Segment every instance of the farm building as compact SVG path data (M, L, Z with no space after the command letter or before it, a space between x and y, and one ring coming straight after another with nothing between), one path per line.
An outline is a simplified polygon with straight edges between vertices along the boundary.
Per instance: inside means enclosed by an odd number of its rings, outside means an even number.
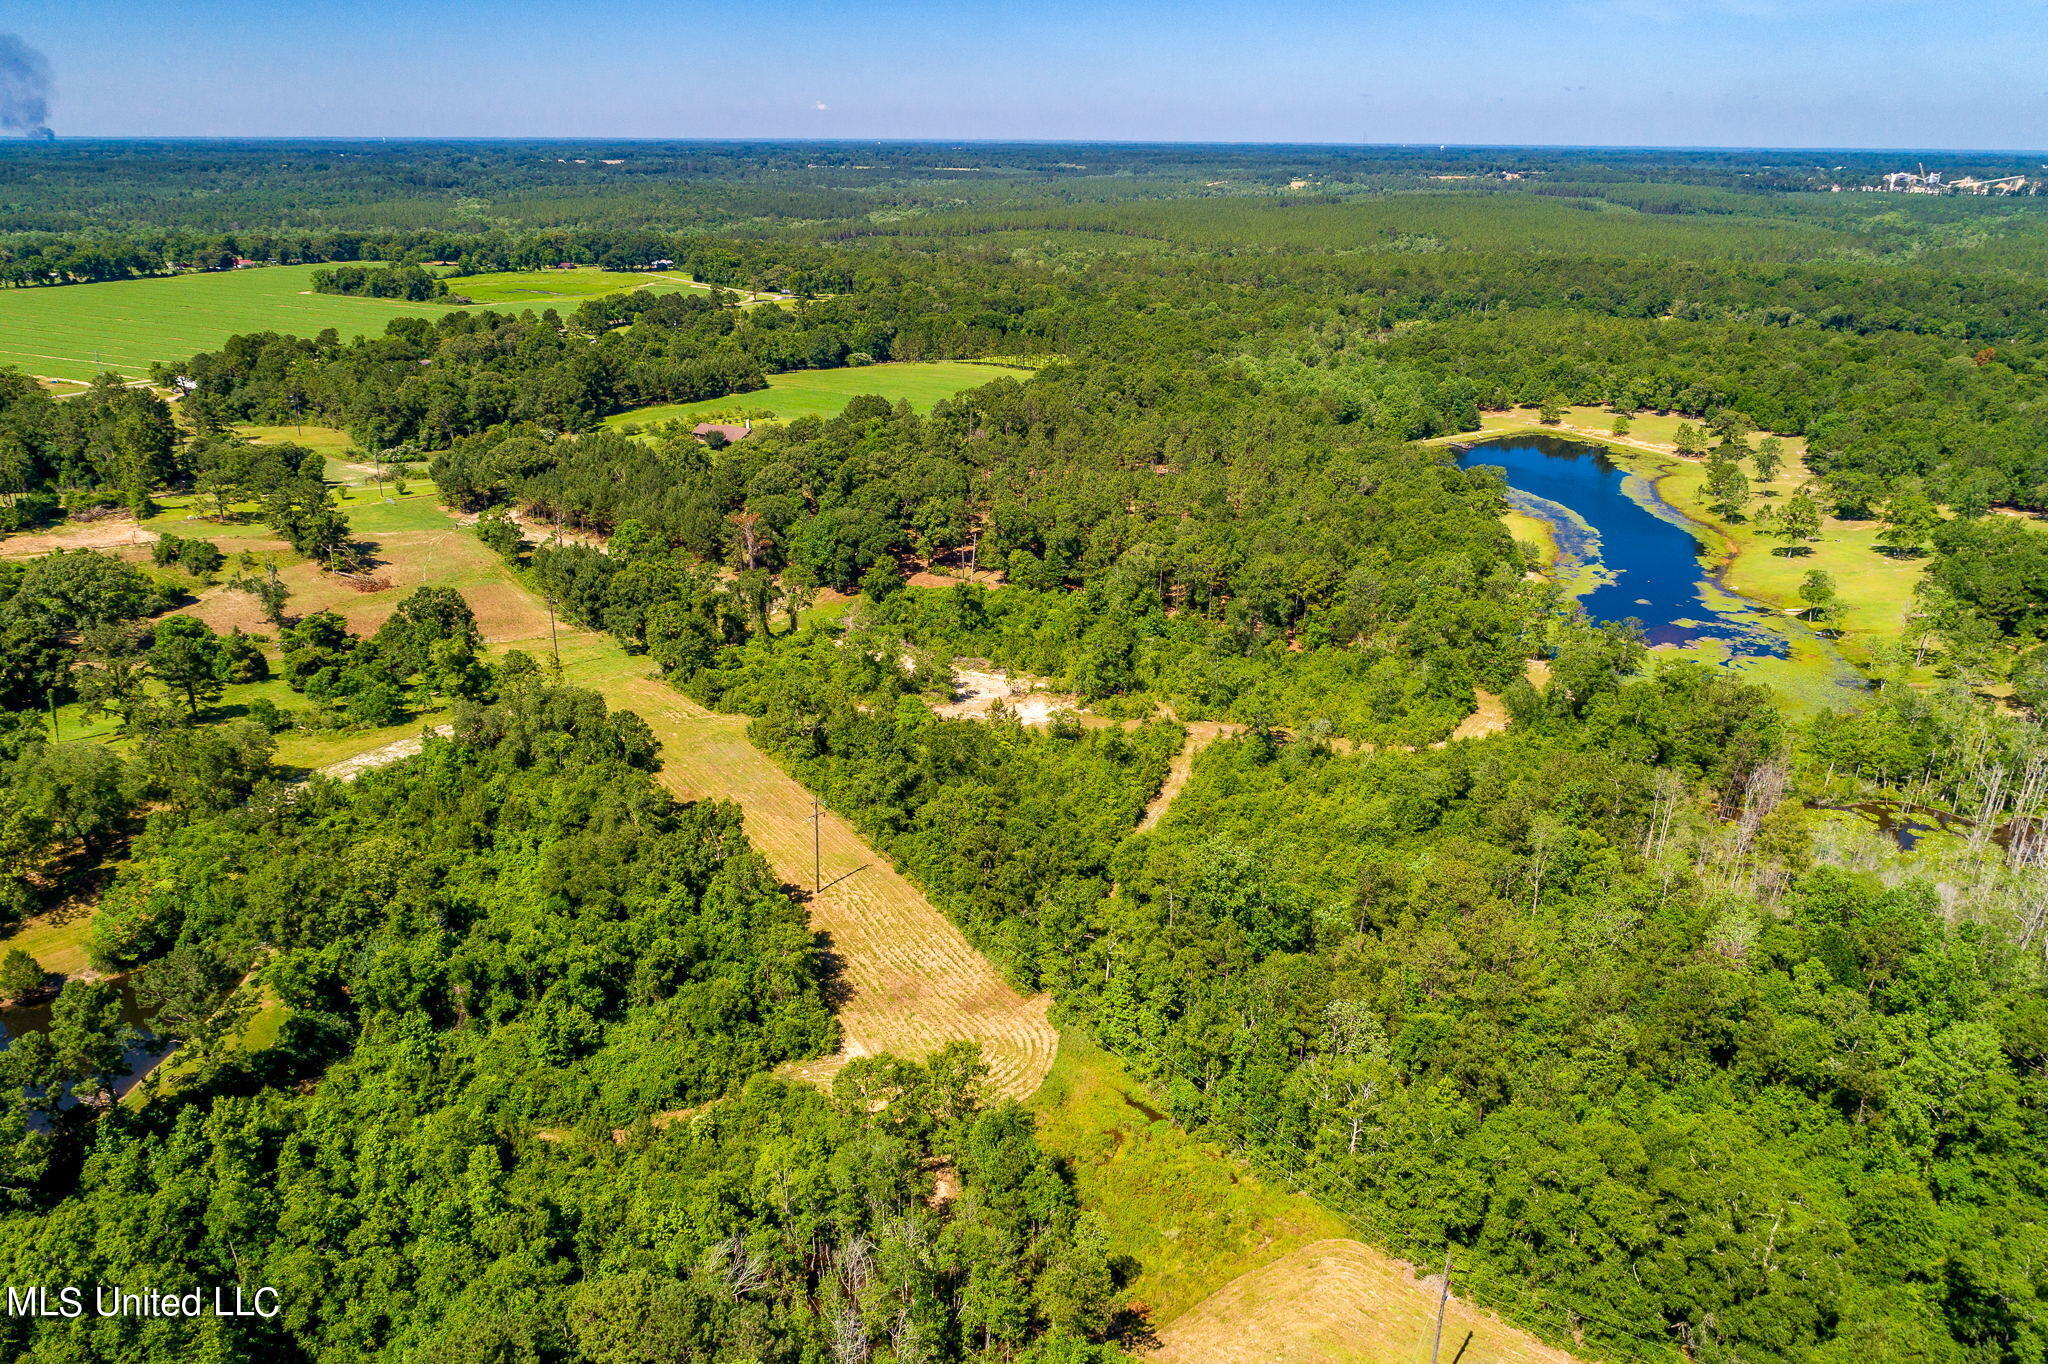
M744 438L751 433L751 422L743 425L724 423L699 423L693 427L693 434L701 440L708 440L715 435L721 438L723 443L731 443Z

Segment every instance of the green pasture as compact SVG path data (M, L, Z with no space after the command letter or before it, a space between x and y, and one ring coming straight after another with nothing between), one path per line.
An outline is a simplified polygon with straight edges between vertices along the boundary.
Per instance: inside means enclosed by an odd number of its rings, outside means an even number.
M636 289L656 283L668 283L672 289L679 286L665 276L642 273L608 271L594 268L578 268L566 270L511 271L447 277L446 282L451 292L483 305L530 304L541 306L579 303L586 299Z
M605 420L607 428L649 427L673 421L697 422L745 418L759 420L836 415L856 396L874 394L894 401L907 398L914 410L925 412L944 399L1004 376L1025 379L1032 371L1020 367L962 362L905 362L835 369L797 371L769 376L766 390L688 403L657 405L621 413Z
M250 268L234 271L43 288L0 289L0 365L54 378L88 380L106 370L141 379L155 362L180 360L218 346L236 334L275 330L309 337L330 327L346 337L379 332L393 316L438 316L447 305L312 294L310 278L319 265Z
M71 385L110 371L134 379L145 378L152 363L175 361L218 347L233 335L271 331L311 337L330 327L346 338L380 332L392 317L441 315L452 305L312 293L310 276L325 265L268 267L57 287L0 289L0 364ZM633 273L580 268L476 275L449 280L451 289L485 307L572 305L589 298L640 288L661 292L710 289L681 275Z

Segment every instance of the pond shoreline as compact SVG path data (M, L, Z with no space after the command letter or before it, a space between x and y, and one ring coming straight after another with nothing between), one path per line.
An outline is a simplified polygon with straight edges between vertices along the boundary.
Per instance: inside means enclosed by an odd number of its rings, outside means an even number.
M1694 545L1704 610L1725 627L1773 641L1772 657L1759 657L1709 633L1684 643L1660 642L1652 646L1658 653L1696 656L1747 674L1771 686L1800 713L1832 708L1868 687L1868 679L1848 661L1837 644L1778 603L1736 587L1731 580L1745 548L1726 528L1693 515L1665 493L1664 483L1694 463L1681 456L1575 428L1561 429L1528 422L1433 438L1423 444L1447 445L1461 454L1493 444L1555 441L1597 452L1623 476L1620 492L1652 517L1686 533ZM1551 508L1557 505L1527 489L1511 488L1510 507L1516 512L1550 521L1562 547L1577 550L1571 522L1560 523ZM1582 598L1611 576L1596 562L1574 573L1569 564L1554 565L1549 575L1571 595ZM1596 554L1599 527L1591 527ZM1583 520L1567 507L1572 522Z

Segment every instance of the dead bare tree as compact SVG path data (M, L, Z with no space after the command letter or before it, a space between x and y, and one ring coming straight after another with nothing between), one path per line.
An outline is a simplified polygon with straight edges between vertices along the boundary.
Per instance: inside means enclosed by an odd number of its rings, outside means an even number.
M754 569L759 551L768 541L768 534L759 527L763 517L758 513L748 510L729 513L726 519L737 529L747 571Z
M1732 885L1738 877L1753 879L1753 874L1745 871L1757 834L1764 820L1780 803L1788 786L1790 770L1789 764L1783 757L1776 757L1753 768L1745 779L1741 803L1729 852L1727 879Z

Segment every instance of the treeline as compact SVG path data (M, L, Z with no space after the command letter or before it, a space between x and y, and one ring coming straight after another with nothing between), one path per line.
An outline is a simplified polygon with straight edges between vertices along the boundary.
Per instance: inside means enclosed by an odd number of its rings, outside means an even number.
M1799 328L1604 318L1566 311L1524 311L1408 328L1376 349L1404 364L1465 375L1476 387L1483 407L1540 402L1554 396L1573 402L1707 414L1723 409L1738 411L1762 429L1808 437L1809 462L1848 507L1869 508L1903 477L1920 477L1936 500L1969 507L2002 501L2029 508L2048 507L2048 484L2036 453L2048 437L2048 428L2026 397L2039 382L2042 356L2034 346L1982 348L1895 333L1849 336Z
M815 302L800 309L732 307L700 293L654 295L631 306L603 302L587 305L566 321L556 313L452 312L436 319L394 318L382 335L343 342L330 331L312 340L267 333L233 338L223 349L156 370L158 379L186 389L185 408L203 429L239 422L315 420L350 431L366 449L409 443L431 451L508 423L529 422L556 432L586 431L606 415L644 404L691 401L762 388L766 373L843 365L855 353L877 360L974 356L1003 348L1008 318L985 312L964 317L920 313L909 296L877 294Z
M1083 202L1192 193L1274 194L1294 179L1371 189L1429 188L1440 195L1462 177L1506 188L1556 183L1600 187L1702 185L1734 190L1766 212L1788 191L1867 182L1898 165L1886 153L1837 153L1839 170L1765 151L1295 146L976 144L964 170L958 145L921 143L591 142L283 141L185 143L63 140L46 144L11 143L0 163L0 180L9 190L0 230L79 232L121 221L223 235L259 222L272 230L316 233L483 232L510 221L523 229L672 229L677 222L722 227L858 218L877 208L1010 202ZM2034 160L1993 154L1956 166L1980 175L2036 172ZM1928 204L1872 196L1869 212L1926 213ZM1806 196L1839 213L1845 196ZM1520 183L1490 179L1506 172L1522 175Z
M441 278L418 264L398 264L372 267L346 266L315 271L310 278L314 292L344 295L422 301L448 298L449 290Z
M857 399L833 420L797 419L715 452L682 437L639 448L607 435L551 442L535 433L501 430L437 457L433 474L450 503L473 511L510 501L552 520L609 533L632 521L662 544L745 568L794 569L817 585L852 591L873 571L898 575L901 562L939 560L1000 570L1026 588L1083 583L1113 568L1149 589L1163 606L1223 617L1252 632L1294 629L1312 616L1347 643L1430 611L1432 565L1488 596L1512 592L1522 564L1494 516L1500 492L1486 475L1463 472L1444 454L1404 448L1338 412L1261 402L1257 386L1225 370L1103 366L1060 366L1023 385L1004 378L943 404L927 418L873 397Z
M0 369L0 531L19 530L55 518L60 512L102 505L145 505L151 491L179 480L181 434L166 402L147 390L124 386L115 376L104 376L82 395L60 402L32 378L11 369Z

